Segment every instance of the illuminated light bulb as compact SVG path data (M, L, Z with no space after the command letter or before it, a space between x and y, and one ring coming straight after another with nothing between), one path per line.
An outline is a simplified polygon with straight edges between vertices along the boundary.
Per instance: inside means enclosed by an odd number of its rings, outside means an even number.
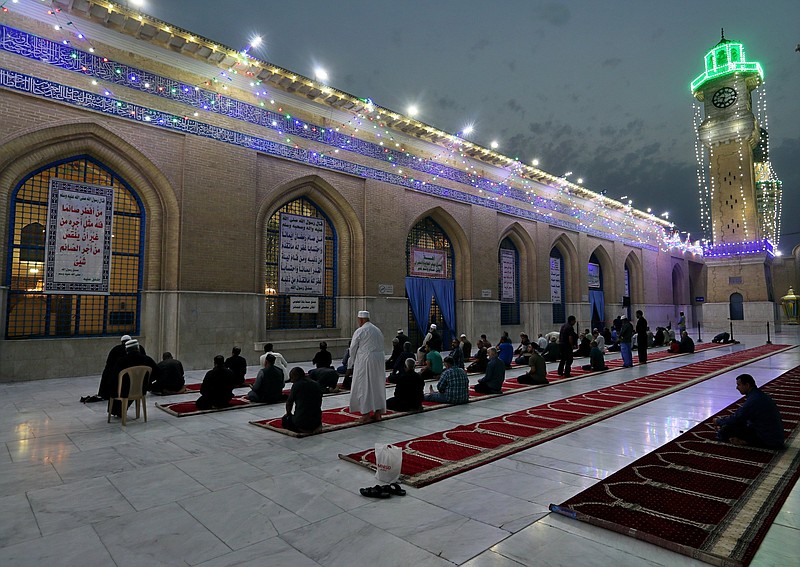
M415 105L410 105L407 109L407 111L408 115L413 117L417 115L419 111L418 107Z
M470 124L470 125L465 126L462 133L465 135L469 135L469 134L473 133L474 129L473 125Z
M492 149L496 149L499 147L499 143L495 140L493 140L490 144L490 145Z
M324 82L328 81L329 77L329 76L326 70L322 68L316 68L314 71L315 76L316 80L320 82Z
M577 181L578 184L583 184L583 178L578 178Z
M532 165L535 167L539 165L539 160L537 159L533 159L532 161Z

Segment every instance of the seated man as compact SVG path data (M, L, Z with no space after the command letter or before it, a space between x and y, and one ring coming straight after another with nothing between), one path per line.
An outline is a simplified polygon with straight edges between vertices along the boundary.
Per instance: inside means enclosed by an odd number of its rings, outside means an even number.
M584 371L604 371L609 369L609 367L605 365L603 352L599 348L596 341L591 341L590 359L590 364L581 366Z
M735 445L747 445L772 449L780 449L784 444L784 429L780 412L773 399L757 387L753 377L748 374L742 374L736 377L736 388L745 398L744 404L732 415L716 418L715 423L717 430L717 436L720 441L729 442Z
M693 340L689 336L687 331L681 331L681 338L679 348L679 353L695 353L695 346Z
M510 368L513 360L514 350L513 346L509 337L503 336L499 342L497 348L498 359L505 365L505 368Z
M332 368L332 357L331 353L327 349L327 342L323 341L319 343L319 351L317 352L312 360L312 364L314 364L316 368Z
M476 343L478 349L474 358L474 360L466 369L467 373L485 372L488 361L487 347L481 338Z
M274 354L268 354L265 359L264 367L260 370L254 383L251 390L247 393L247 397L250 401L260 403L276 403L288 399L283 393L283 386L285 382L284 376L282 370L276 366Z
M534 343L528 343L520 353L514 360L515 364L522 366L528 366L530 362L530 358L536 347Z
M234 386L235 378L231 370L224 366L225 358L221 355L214 356L214 367L205 374L200 390L201 396L196 400L196 405L199 410L224 407L228 406L233 396L232 390Z
M581 333L579 340L578 348L573 352L573 357L580 357L589 356L591 349L591 335L585 333Z
M520 343L518 347L514 351L514 355L519 356L524 353L528 351L528 347L531 343L530 339L526 333L520 333Z
M665 333L665 329L662 327L657 327L654 337L653 347L664 346L666 341Z
M524 374L520 375L517 379L519 383L535 385L540 384L548 384L549 382L546 377L547 372L545 360L540 353L533 349L529 358L529 363L530 369Z
M451 342L451 350L449 355L453 358L454 362L454 366L461 368L465 367L463 352L461 345L458 339L454 338Z
M421 409L424 396L424 381L420 374L415 371L415 360L412 358L406 358L404 365L404 371L397 377L396 386L393 397L386 400L386 405L389 410L398 411L415 411Z
M548 343L548 338L544 337L542 333L539 333L536 343L537 349L541 354L546 348Z
M592 340L596 342L599 349L600 349L602 353L605 349L605 340L604 336L600 333L598 329L594 329L592 332ZM591 341L590 344L591 347Z
M397 378L405 371L405 364L407 359L413 359L416 363L416 358L409 341L406 341L403 346L403 351L396 359L391 373L387 379L388 382L392 383L396 383Z
M425 367L421 373L422 380L429 380L438 379L443 370L443 363L441 354L434 348L428 345L427 350L428 351L425 357Z
M275 365L282 370L286 380L289 381L289 369L288 364L284 357L280 353L274 352L272 343L266 343L264 346L264 354L260 358L260 365L263 369L264 365L264 361L268 353L269 354L273 354L275 358Z
M489 362L488 362L485 376L479 379L478 383L474 387L475 392L489 394L501 393L505 375L505 364L499 359L497 349L493 348L488 349Z
M560 350L557 337L551 337L548 342L547 346L542 353L543 358L547 362L555 362L560 360Z
M342 375L346 374L350 351L348 343L348 347L344 352L342 360L342 364L336 368L337 372Z
M162 354L162 361L157 364L159 370L157 379L151 385L151 392L165 395L182 393L185 388L184 370L181 362L173 357L169 351Z
M448 355L443 362L445 368L441 375L436 387L437 392L433 392L433 388L431 385L431 392L425 395L425 400L439 403L458 404L468 403L469 397L469 379L464 369L458 368L453 366L453 360Z
M461 334L460 339L461 348L462 348L463 359L465 363L471 359L472 355L472 345L465 334Z
M150 382L158 379L159 375L158 367L154 360L145 354L141 352L139 342L135 339L131 339L125 343L125 354L121 357L117 359L110 374L114 380L108 380L105 384L101 381L100 391L99 396L108 399L117 396L118 379L119 373L129 368L136 366L149 366L152 370L148 381L145 381L142 386L143 393L147 392L150 388ZM122 408L120 400L115 400L112 406L111 414L115 417L120 417ZM127 380L123 380L122 394L125 394L129 384Z
M117 379L116 375L112 376L115 364L122 357L126 355L126 342L132 340L132 336L125 334L120 339L120 343L114 346L108 353L104 368L102 372L101 379L98 389L98 398L106 399L101 392L108 390L108 385L110 384L116 387ZM139 353L146 354L142 345L139 345Z
M304 370L299 367L294 367L289 374L292 387L286 402L286 413L282 418L282 428L299 433L313 433L320 429L322 424L321 416L322 392L318 384L307 378Z
M338 387L339 373L334 369L329 367L325 368L315 368L308 371L308 378L318 383L323 393L330 393L336 391Z
M247 363L245 358L240 355L241 351L240 347L233 347L231 356L225 360L225 367L233 371L235 387L246 387L245 379L247 370Z

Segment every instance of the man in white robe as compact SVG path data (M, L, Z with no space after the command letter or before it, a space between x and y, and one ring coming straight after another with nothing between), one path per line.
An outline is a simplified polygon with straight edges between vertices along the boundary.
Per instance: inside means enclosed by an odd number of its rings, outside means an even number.
M352 369L353 376L349 410L364 415L362 421L377 421L386 409L386 383L384 340L383 334L375 325L370 322L370 315L368 311L358 311L359 328L353 334L350 346L350 356L348 362L348 369Z

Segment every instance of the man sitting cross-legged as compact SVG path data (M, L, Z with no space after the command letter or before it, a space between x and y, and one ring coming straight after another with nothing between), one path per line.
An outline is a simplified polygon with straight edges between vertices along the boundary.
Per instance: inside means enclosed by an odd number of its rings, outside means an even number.
M489 360L487 366L485 376L479 379L478 383L474 387L475 392L489 394L501 393L505 375L505 364L499 359L497 349L493 347L488 349Z
M458 404L467 403L469 399L469 379L464 369L453 366L453 359L447 355L443 362L445 368L441 375L436 387L438 391L434 393L432 385L429 393L425 395L425 400L440 403Z
M264 366L259 372L251 390L247 394L248 399L253 402L262 403L274 403L287 400L286 395L282 394L284 382L285 382L283 372L275 363L276 359L274 355L270 353L265 357Z
M609 367L605 365L603 352L599 347L596 340L591 341L591 349L589 354L590 358L590 364L581 366L584 371L604 371L609 369Z
M727 442L737 445L747 445L775 449L781 448L784 444L784 429L780 412L773 399L757 387L754 378L748 374L742 374L736 377L736 388L745 398L744 404L731 416L715 418L715 425L717 429L717 436L720 441Z
M305 371L299 367L293 367L289 374L292 387L286 403L286 413L282 418L282 426L286 429L299 433L313 433L320 429L322 424L322 412L321 408L322 402L322 390L316 382L306 377Z
M386 403L388 409L396 411L413 411L421 409L424 396L424 378L414 370L415 366L415 359L409 357L405 362L404 372L397 376L395 382L396 386L393 397L389 398Z

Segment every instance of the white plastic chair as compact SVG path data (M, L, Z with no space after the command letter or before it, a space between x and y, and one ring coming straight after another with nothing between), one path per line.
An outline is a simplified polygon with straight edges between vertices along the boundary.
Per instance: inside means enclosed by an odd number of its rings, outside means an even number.
M147 422L146 401L146 395L143 391L143 384L149 380L152 370L149 366L142 365L128 368L121 371L118 376L117 393L116 397L109 398L108 409L108 418L107 422L110 423L113 403L115 400L119 400L121 404L121 422L124 427L126 423L129 399L135 401L136 407L136 418L140 418L140 407L144 416L144 421ZM129 376L129 385L127 397L122 398L123 384L125 375Z

